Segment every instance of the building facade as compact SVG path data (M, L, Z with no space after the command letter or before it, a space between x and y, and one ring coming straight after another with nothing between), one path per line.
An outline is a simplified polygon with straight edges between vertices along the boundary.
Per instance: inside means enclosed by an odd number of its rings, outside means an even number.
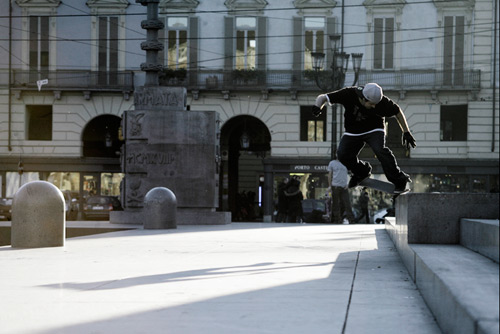
M414 192L481 192L498 191L498 58L496 4L494 0L434 1L390 0L353 0L348 2L329 0L159 0L159 14L165 25L158 35L165 49L159 54L165 67L160 78L160 85L187 87L189 110L216 110L220 115L221 141L219 209L233 212L233 220L268 219L273 215L277 185L283 177L300 176L303 195L308 198L322 198L327 190L326 171L333 144L339 141L343 130L342 109L338 107L317 118L311 117L310 108L320 91L317 81L332 88L329 68L333 53L328 44L330 35L340 34L342 52L363 54L359 76L355 75L350 63L344 81L345 86L377 82L384 88L384 93L402 107L418 146L407 152L400 144L401 131L393 119L387 122L387 141L402 168L412 176ZM125 0L82 0L67 2L56 0L12 0L0 2L0 95L0 161L1 197L12 197L20 185L31 180L47 180L83 198L92 194L118 195L121 178L120 157L120 122L123 111L133 109L133 89L144 84L144 75L139 69L146 56L140 45L146 38L141 26L146 10L141 4ZM370 149L365 148L361 155L373 164L376 177L384 178L380 166ZM312 64L313 52L326 53L324 70L316 73Z

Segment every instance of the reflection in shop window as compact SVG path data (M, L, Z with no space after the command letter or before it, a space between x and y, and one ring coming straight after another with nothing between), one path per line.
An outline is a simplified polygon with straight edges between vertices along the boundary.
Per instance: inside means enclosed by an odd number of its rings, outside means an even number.
M62 191L68 191L74 193L79 193L79 182L80 174L77 172L51 172L48 177L47 181L53 184L57 187Z
M475 193L480 193L485 192L487 182L486 177L475 176L477 177L472 177L472 192Z
M29 182L33 181L37 181L41 179L38 172L25 172L21 175L17 172L6 172L6 198L13 198L15 194L21 186Z
M101 173L101 195L118 196L120 195L120 184L125 174L121 173Z

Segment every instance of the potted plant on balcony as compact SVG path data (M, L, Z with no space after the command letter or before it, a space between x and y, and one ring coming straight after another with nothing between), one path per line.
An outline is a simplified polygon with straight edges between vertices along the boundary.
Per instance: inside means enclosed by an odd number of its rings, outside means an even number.
M234 84L242 85L242 84L246 85L251 84L257 84L258 80L258 79L262 78L263 74L262 71L260 71L253 69L236 69L232 71L232 75Z

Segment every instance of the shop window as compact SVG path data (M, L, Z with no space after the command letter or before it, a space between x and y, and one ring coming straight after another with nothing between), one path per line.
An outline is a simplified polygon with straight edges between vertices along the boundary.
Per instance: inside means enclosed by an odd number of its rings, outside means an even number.
M52 121L53 115L52 110L52 106L46 105L27 105L26 108L26 140L52 140Z
M101 173L101 195L115 196L119 196L120 194L120 184L125 174L121 173Z
M455 105L451 106L447 105L441 105L440 126L440 137L441 141L467 141L467 117L468 111L467 105Z
M308 141L312 142L319 141L319 142L326 141L326 106L323 112L319 117L313 117L310 106L301 106L300 115L300 141Z

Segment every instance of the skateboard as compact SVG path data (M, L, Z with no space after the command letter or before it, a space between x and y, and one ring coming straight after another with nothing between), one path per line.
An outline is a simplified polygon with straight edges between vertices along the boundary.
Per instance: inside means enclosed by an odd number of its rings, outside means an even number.
M362 186L385 192L394 196L397 196L410 191L409 189L401 193L394 193L395 187L393 183L388 182L375 179L371 178L366 178L366 179L362 181L358 186Z

